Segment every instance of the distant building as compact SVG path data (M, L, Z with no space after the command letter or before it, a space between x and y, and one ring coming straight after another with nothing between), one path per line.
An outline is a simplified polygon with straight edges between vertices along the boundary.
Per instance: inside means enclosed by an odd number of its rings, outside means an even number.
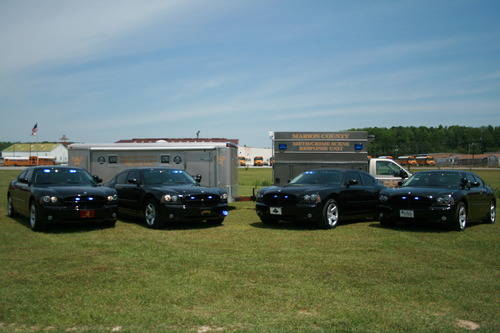
M57 143L16 143L4 149L1 154L2 158L17 157L27 158L31 156L44 157L49 158L53 158L57 164L64 164L68 162L68 150L63 144Z
M115 142L118 143L159 143L182 142L186 142L207 143L223 143L228 142L237 145L239 144L239 139L217 138L135 138L131 139L123 139Z

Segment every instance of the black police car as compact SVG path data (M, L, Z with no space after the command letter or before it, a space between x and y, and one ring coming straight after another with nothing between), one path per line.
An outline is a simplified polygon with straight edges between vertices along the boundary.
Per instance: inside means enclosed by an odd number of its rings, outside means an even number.
M399 189L386 189L380 193L380 222L384 225L392 225L396 221L414 221L427 220L448 224L461 232L469 222L483 220L493 224L496 219L496 199L493 191L482 179L473 173L464 171L438 170L434 171L424 171L416 173L405 181Z
M373 177L366 172L355 170L325 169L305 171L295 178L287 185L281 187L275 186L260 189L256 197L256 211L263 224L273 224L281 220L306 220L316 222L318 226L326 229L335 228L340 219L358 219L376 216L379 193L384 187Z
M223 189L200 187L201 176L197 176L196 180L183 170L158 167L146 167L142 168L134 168L125 170L118 174L105 185L116 189L119 197L119 212L134 215L141 214L149 228L161 228L166 222L175 221L205 221L215 224L221 224L228 213L227 194Z
M90 175L85 169L68 167L39 166L25 169L16 179L10 182L7 194L7 211L9 216L14 216L18 213L29 217L29 225L34 230L42 230L50 223L54 221L98 221L103 221L110 226L115 225L117 215L118 199L115 189L98 186L99 179Z

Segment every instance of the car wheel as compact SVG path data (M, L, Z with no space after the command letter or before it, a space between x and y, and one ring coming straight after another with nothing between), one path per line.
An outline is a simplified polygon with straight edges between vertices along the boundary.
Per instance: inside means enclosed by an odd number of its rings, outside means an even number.
M30 206L30 211L29 220L30 228L35 231L37 231L44 230L46 226L44 221L43 221L38 208L35 202L33 201Z
M492 201L489 206L488 220L489 221L487 222L492 224L496 222L496 205L494 201Z
M461 231L465 230L467 222L467 211L466 207L463 202L459 202L457 205L455 215L455 228L457 231Z
M393 219L385 218L380 218L380 222L381 226L388 227L393 227L395 225L395 221Z
M320 222L320 227L324 228L325 229L331 229L336 227L338 223L339 219L339 209L338 205L336 201L332 199L329 199L325 204L323 208L323 216L321 221Z
M14 209L13 205L12 204L12 199L10 195L9 194L7 201L7 215L10 217L14 217L18 214L17 213Z
M108 221L103 221L102 224L104 227L110 228L114 228L116 224L116 220L106 220Z
M147 201L144 207L144 218L146 223L148 227L153 228L158 228L162 226L160 220L159 208L157 203L153 200L151 199Z
M267 217L260 217L261 222L265 225L277 225L279 221L278 219Z

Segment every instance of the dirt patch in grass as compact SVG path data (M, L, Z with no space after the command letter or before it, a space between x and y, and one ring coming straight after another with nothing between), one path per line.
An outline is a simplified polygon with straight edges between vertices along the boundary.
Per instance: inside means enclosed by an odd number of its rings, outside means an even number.
M466 320L457 320L456 323L457 326L468 330L476 330L480 328L480 325L474 322Z

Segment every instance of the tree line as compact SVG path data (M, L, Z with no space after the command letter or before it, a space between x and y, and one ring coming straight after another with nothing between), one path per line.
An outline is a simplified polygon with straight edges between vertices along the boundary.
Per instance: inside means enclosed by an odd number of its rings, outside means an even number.
M368 131L368 135L373 135L374 139L368 144L368 153L373 156L389 155L394 156L409 155L431 153L462 153L477 154L487 152L500 152L500 126L487 126L477 127L455 126L441 126L435 127L415 126L405 127L400 126L388 128L373 127L353 129L349 130L359 130Z

